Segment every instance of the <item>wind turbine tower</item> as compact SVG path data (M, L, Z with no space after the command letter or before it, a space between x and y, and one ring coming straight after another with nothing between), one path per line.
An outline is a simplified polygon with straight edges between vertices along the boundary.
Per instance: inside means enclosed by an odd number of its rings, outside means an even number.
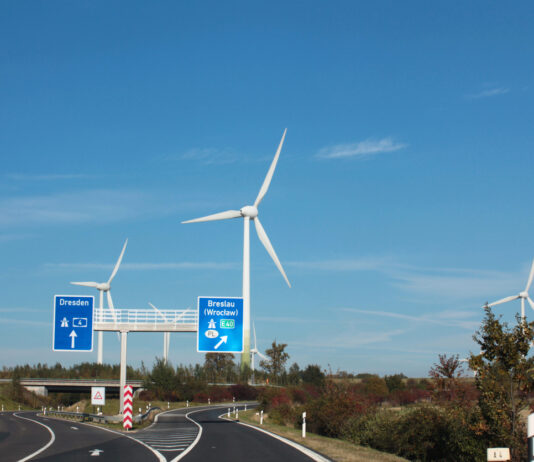
M103 308L103 297L106 292L108 308L111 312L115 320L115 316L114 307L110 292L111 283L117 273L123 257L128 241L128 239L126 239L119 257L108 281L103 283L91 282L71 282L71 284L80 286L96 288L99 292L99 312L98 310L99 321L102 322ZM103 331L98 331L98 345L97 360L98 364L103 364Z
M230 210L195 219L182 222L183 223L190 223L221 220L236 218L244 218L244 224L243 269L243 285L242 292L243 300L244 350L241 357L241 368L250 367L251 356L250 345L250 240L249 235L250 221L253 220L258 237L264 246L284 278L289 287L292 287L265 231L258 218L258 207L268 191L278 160L286 134L287 129L285 129L276 153L255 201L253 205L248 205L243 207L239 210Z

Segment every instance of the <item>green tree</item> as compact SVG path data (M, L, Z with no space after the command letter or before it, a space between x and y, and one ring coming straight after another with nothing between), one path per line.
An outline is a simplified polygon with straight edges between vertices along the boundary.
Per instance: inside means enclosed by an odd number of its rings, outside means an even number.
M269 360L264 360L260 361L260 367L264 369L267 373L273 380L278 381L285 370L285 364L289 358L289 354L284 351L288 344L277 344L275 340L272 343L272 347L266 350L265 353L269 358Z
M154 392L159 399L164 399L176 391L179 387L174 368L162 359L156 357L156 361L151 372L145 380L144 388Z
M526 323L517 315L516 324L512 327L496 318L489 307L486 307L484 320L480 329L473 338L480 346L480 355L471 354L469 361L470 368L476 372L476 385L479 391L479 405L486 427L489 443L494 446L511 447L513 461L523 460L526 456L524 417L519 414L528 407L528 394L534 390L533 372L534 368L534 358L527 357L534 334L534 323Z
M301 373L299 365L295 362L290 367L288 373L288 383L291 385L297 385L300 383L301 377Z
M384 378L385 381L387 386L390 393L397 390L404 390L406 387L404 381L406 377L405 375L401 373L402 374L386 375Z
M234 362L234 355L230 353L206 353L205 357L204 368L208 380L212 382L219 382L236 381L236 366Z
M302 381L305 383L312 384L320 387L324 386L325 382L325 374L321 370L321 368L317 365L309 365L301 372Z

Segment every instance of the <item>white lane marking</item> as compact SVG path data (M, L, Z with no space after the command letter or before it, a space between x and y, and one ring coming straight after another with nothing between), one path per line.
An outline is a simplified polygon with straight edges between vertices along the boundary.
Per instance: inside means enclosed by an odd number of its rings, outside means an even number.
M219 416L219 418L245 426L264 433L289 445L303 453L309 457L313 460L317 462L330 462L330 460L313 451L310 449L295 442L275 434L268 431L249 424L244 423L240 421L235 421L227 418L225 412Z
M150 450L157 457L160 462L167 462L166 458L160 453L143 442L123 433L110 429L103 427L101 427L87 423L79 422L79 424L83 425L100 430L107 431L114 434L128 438L140 444ZM63 421L63 419L54 419L57 420ZM22 460L18 462L23 462Z
M73 426L69 427L73 430L78 430L78 428Z
M202 426L191 418L188 416L191 414L207 410L206 408L202 409L196 410L185 414L185 417L196 425L199 429L197 436L193 442L186 450L176 457L169 462L177 462L188 454L198 443L201 437L203 430ZM222 408L225 406L215 406L212 408L216 409L218 407Z
M25 417L21 416L14 412L13 416L36 423L44 427L50 432L51 436L51 438L49 442L44 446L38 450L28 456L24 458L19 460L18 462L24 462L30 459L44 451L54 443L55 439L55 435L52 429L46 425L41 422Z

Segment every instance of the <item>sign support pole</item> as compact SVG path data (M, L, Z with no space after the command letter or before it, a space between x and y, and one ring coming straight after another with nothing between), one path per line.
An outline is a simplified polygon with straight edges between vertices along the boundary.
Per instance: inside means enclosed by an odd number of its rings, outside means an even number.
M126 362L127 354L127 338L128 330L121 330L121 350L120 373L120 414L123 414L124 410L124 388L126 384L126 370L127 366Z

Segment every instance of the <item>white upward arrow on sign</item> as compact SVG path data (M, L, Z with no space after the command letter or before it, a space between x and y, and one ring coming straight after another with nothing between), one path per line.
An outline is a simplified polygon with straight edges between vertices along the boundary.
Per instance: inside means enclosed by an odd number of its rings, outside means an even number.
M73 329L69 335L70 338L71 336L71 348L74 349L75 347L75 339L77 336L76 332Z

